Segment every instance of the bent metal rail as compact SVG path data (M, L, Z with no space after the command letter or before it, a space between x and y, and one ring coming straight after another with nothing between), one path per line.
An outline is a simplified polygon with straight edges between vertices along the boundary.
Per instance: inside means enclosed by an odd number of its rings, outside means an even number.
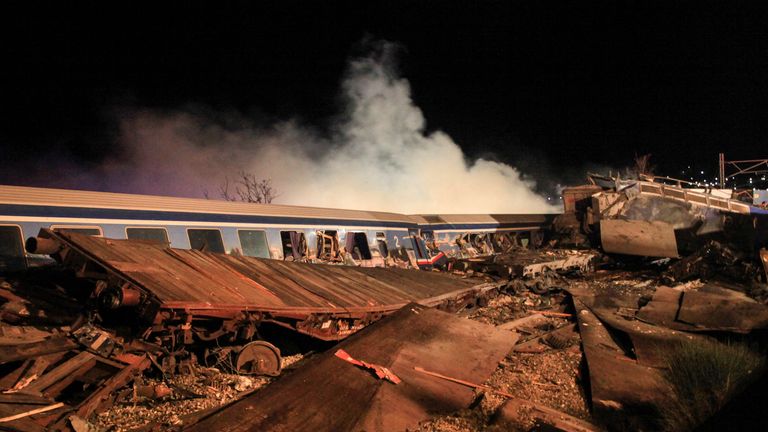
M35 240L38 249L45 250L87 283L91 291L91 299L99 303L105 317L129 317L144 325L144 337L154 335L164 343L189 344L196 340L211 341L225 334L245 339L252 338L261 323L269 322L324 340L339 340L411 302L452 310L467 307L496 291L498 284L482 284L442 274L387 268L366 268L330 265L316 265L171 248L154 242L108 239L74 233L58 232L43 229Z

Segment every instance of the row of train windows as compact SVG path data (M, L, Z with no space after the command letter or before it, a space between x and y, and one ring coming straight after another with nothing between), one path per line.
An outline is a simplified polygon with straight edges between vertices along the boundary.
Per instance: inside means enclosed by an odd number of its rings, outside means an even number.
M225 253L225 249L220 231L215 229L187 229L191 248L210 252ZM243 254L247 256L269 258L270 254L265 232L258 230L238 230L238 235L241 245ZM23 247L21 229L17 226L7 226L0 226L0 257L23 257ZM128 228L126 230L127 239L152 241L169 244L168 234L165 228ZM101 228L96 227L68 227L52 226L52 229L96 236L102 236ZM0 264L0 270L2 270L2 264Z

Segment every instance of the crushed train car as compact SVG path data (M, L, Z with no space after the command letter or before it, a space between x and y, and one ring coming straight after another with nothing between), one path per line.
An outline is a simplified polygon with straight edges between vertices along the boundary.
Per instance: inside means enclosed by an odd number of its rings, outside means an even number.
M43 228L110 238L148 240L169 244L174 248L206 250L212 252L294 261L343 263L366 266L402 265L428 269L440 263L443 255L489 253L510 242L537 244L555 215L407 215L394 213L167 197L13 186L0 186L0 273L22 269L47 261L45 256L25 253L23 246L24 238L34 235Z
M723 243L749 256L756 257L759 249L768 245L768 211L730 197L730 191L712 190L683 187L682 180L672 185L654 177L642 177L636 180L626 180L600 177L593 185L576 188L593 192L589 199L582 198L580 207L566 212L572 219L581 221L576 228L591 236L593 243L600 244L603 250L609 253L655 257L678 258L695 252L711 241ZM555 221L555 230L561 221Z

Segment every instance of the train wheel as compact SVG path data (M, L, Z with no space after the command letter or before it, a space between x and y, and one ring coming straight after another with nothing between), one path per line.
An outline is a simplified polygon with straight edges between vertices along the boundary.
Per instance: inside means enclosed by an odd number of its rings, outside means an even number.
M247 344L238 352L236 360L236 371L241 374L256 375L265 375L276 376L280 374L281 368L281 361L280 350L270 343L263 341L254 341Z

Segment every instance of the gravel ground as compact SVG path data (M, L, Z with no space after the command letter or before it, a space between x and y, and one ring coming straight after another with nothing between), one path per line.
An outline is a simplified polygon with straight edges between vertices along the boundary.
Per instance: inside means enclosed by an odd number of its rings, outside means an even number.
M165 385L173 389L178 388L204 397L189 398L177 391L166 397L158 399L134 397L132 388L120 393L126 396L110 409L97 415L93 424L102 431L126 431L140 427L150 423L155 423L161 426L178 426L182 424L182 416L223 405L246 393L258 390L273 382L276 378L266 377L242 376L224 373L214 368L199 368L196 374L172 377L165 381L154 379L147 379L134 385ZM302 359L302 354L283 358L283 368L288 368Z

